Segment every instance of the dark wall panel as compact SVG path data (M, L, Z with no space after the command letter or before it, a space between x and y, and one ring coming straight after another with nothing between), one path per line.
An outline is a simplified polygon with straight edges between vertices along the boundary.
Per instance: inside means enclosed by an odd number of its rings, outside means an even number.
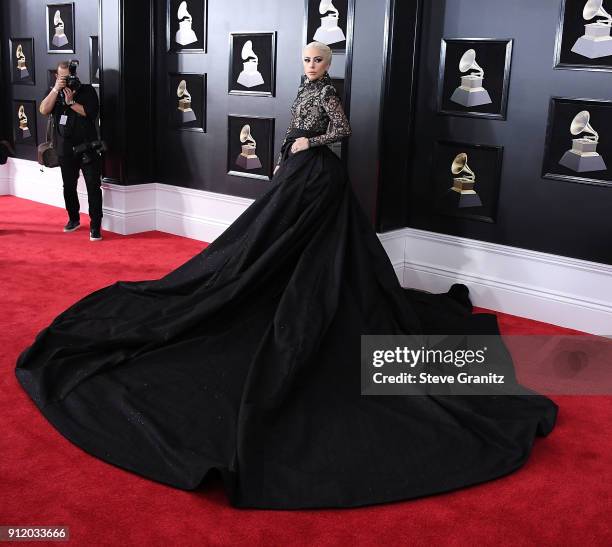
M303 44L304 4L302 0L284 3L281 10L277 0L262 0L256 3L247 2L229 3L209 1L207 53L202 54L166 53L166 0L156 0L156 82L155 89L157 97L156 108L157 160L156 181L169 184L252 198L257 198L271 183L264 180L227 175L227 115L270 117L275 119L274 158L278 153L289 121L290 107L295 97L302 73L301 50ZM229 32L256 32L277 32L276 73L276 93L275 97L263 96L228 95L228 72L230 47ZM169 110L176 106L168 100L168 73L194 73L207 75L207 112L205 133L172 130L168 126ZM335 55L330 72L332 77L344 77L347 64L344 55Z
M153 45L155 38L153 31L153 0L140 0L136 2L124 0L101 0L101 56L100 63L103 68L101 86L101 133L108 146L104 167L104 181L121 184L134 184L154 182L155 132L153 125L154 113L152 106L155 92L153 58Z
M122 183L124 179L124 172L125 124L130 122L125 118L123 95L122 71L123 67L122 42L122 5L121 0L100 0L100 25L101 29L100 46L101 51L100 62L102 68L100 94L101 103L100 116L100 127L102 139L107 143L108 150L105 154L103 170L105 182L116 183Z
M349 152L348 171L356 196L373 225L376 217L376 197L379 180L378 163L380 139L380 103L382 90L385 20L388 6L386 1L357 0L355 11L355 32L352 61L351 124L353 133L349 139Z
M477 0L454 1L430 0L425 3L422 32L423 36L419 72L412 176L405 182L410 186L411 226L424 229L583 259L612 264L612 188L559 181L541 178L550 95L611 99L612 72L553 70L555 38L561 0L541 2L526 0L503 1ZM437 115L435 103L441 38L474 37L514 38L507 121ZM496 223L435 215L431 209L432 202L431 183L433 142L438 139L504 146L504 155Z
M8 81L9 77L8 70L8 35L6 30L9 12L9 7L7 1L0 3L0 80L2 84L0 87L0 139L12 140L11 135L10 120L8 110Z
M420 24L423 0L389 0L384 41L385 51L383 57L383 87L380 105L379 181L376 187L377 192L376 209L376 230L382 232L406 226L408 215L408 200L409 186L404 182L410 178L409 172L414 150L410 143L414 137L414 114L416 95L419 46L420 42Z
M5 93L4 104L9 117L3 124L3 133L7 132L12 139L12 100L35 100L38 107L43 98L47 95L47 71L56 67L60 60L76 59L80 61L78 75L82 82L89 82L89 36L98 35L98 0L78 0L75 4L75 22L76 36L74 53L51 54L47 53L46 33L46 3L38 0L1 1L3 34L2 41L3 88ZM9 58L8 41L11 36L18 37L33 37L35 48L35 86L23 85L11 85L9 75L13 60ZM36 147L20 145L17 149L17 156L27 159L36 159ZM36 119L39 144L45 140L46 118L37 113Z
M290 108L302 75L301 50L303 43L305 5L302 0L285 4L279 11L277 0L263 0L255 5L248 2L228 4L209 1L207 54L175 54L166 52L166 0L144 0L140 3L121 0L100 0L100 20L98 24L98 0L84 0L76 3L77 46L74 56L81 61L80 75L84 82L88 73L88 36L99 34L101 74L101 133L109 148L105 158L104 175L107 182L123 184L158 182L254 198L260 195L271 182L227 175L227 115L270 117L275 120L274 157L278 153L290 116ZM347 52L335 55L330 72L332 78L345 78L346 108L350 113L354 133L343 151L354 188L369 217L374 221L378 180L379 114L387 1L355 0L354 41L347 41ZM258 97L228 94L229 33L246 31L277 31L276 74L275 97ZM167 75L173 72L191 72L207 75L207 120L205 133L171 131L167 124L169 106L167 96ZM5 2L3 8L10 10L11 34L34 35L37 52L37 87L23 90L21 98L41 100L46 89L46 70L59 56L45 54L45 8L34 0ZM39 140L43 138L45 120L39 116ZM350 55L354 47L358 52L357 56Z

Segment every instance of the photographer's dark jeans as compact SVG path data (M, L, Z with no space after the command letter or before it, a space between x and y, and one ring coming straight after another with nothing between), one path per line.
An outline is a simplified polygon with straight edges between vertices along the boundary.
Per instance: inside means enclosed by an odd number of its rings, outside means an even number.
M66 209L68 213L70 220L79 220L79 214L80 206L77 193L77 184L79 173L81 169L86 183L89 205L90 227L100 228L102 219L102 201L101 180L100 161L97 159L89 163L83 163L79 157L73 156L62 156L59 158L63 182L63 191Z

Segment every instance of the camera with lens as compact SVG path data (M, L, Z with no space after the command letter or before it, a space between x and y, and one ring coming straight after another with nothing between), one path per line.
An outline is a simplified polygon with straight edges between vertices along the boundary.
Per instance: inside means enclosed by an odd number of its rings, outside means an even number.
M76 73L79 61L75 59L69 61L69 74L63 77L66 83L66 87L70 89L75 92L81 87L81 83ZM60 104L64 105L66 104L65 95L63 89L59 91L58 97Z
M108 149L105 142L101 140L97 140L95 141L87 142L73 147L74 155L80 155L83 164L87 164L101 157L102 153Z

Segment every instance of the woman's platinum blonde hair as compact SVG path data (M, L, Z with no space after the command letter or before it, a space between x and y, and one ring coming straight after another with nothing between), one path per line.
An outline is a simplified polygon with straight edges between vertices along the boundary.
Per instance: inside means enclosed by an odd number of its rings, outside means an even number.
M332 51L330 47L325 44L317 41L313 41L304 46L302 50L302 54L304 54L305 50L309 48L313 48L317 50L328 64L331 64L332 58Z

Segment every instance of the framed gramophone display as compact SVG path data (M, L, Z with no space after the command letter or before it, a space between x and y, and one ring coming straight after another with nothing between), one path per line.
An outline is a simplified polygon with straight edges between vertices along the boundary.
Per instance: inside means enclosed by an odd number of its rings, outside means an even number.
M470 116L497 119L506 119L513 39L467 38L458 38L454 39L442 39L441 44L437 98L437 110L439 114L462 116Z
M168 110L169 114L168 121L170 127L176 130L185 131L206 132L206 126L207 108L206 104L207 74L187 73L168 73Z
M17 85L35 85L35 69L34 46L34 38L9 38L9 50L11 69L11 83Z
M38 145L37 128L37 122L36 111L37 113L36 101L32 100L13 100L12 106L13 132L14 141L16 145L23 145L35 147Z
M329 46L333 52L344 52L346 48L347 37L352 31L354 8L354 0L305 0L304 45L313 41L319 41Z
M555 44L554 69L565 69L603 71L612 71L612 0L562 0Z
M75 53L75 18L74 3L63 3L61 4L50 4L46 5L47 28L47 53Z
M606 186L612 186L612 100L604 100L558 97L551 97L549 111L542 171L542 178Z
M431 178L433 194L433 213L493 223L496 219L504 147L440 140L435 142L432 159Z
M266 180L271 180L273 175L274 127L274 118L251 116L228 115L227 175Z
M175 53L205 53L207 48L207 16L208 4L207 0L166 0L166 47L168 52Z
M228 93L233 94L267 96L275 97L276 61L276 32L232 32L229 36L229 58Z

